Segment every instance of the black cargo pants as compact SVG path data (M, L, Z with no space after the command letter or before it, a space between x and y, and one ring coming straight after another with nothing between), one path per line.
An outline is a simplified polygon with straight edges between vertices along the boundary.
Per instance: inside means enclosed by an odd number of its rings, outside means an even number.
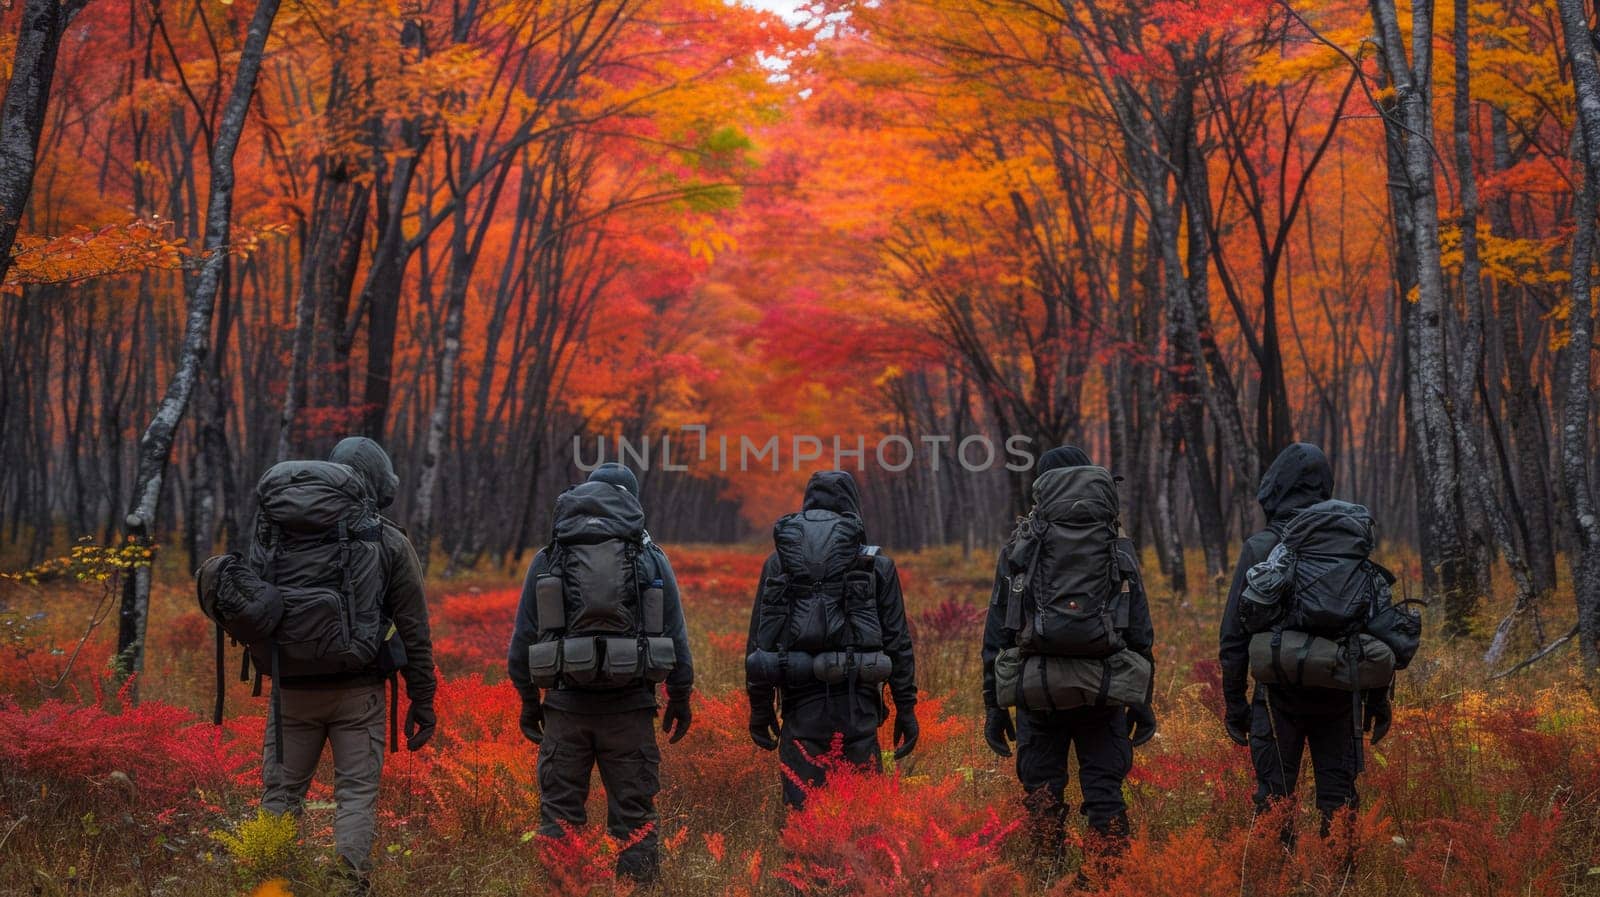
M1333 814L1344 808L1358 806L1358 796L1355 784L1358 768L1352 701L1346 694L1336 694L1318 706L1308 707L1302 701L1292 709L1271 702L1264 688L1257 689L1252 706L1250 747L1258 784L1254 797L1258 812L1266 810L1274 801L1289 798L1295 793L1304 754L1309 747L1314 774L1316 807L1323 813L1325 834Z
M651 709L591 715L558 711L546 708L544 734L537 759L537 775L540 792L540 835L557 838L587 823L587 803L593 770L597 767L607 795L607 828L611 836L628 845L618 856L617 873L644 883L655 879L660 866L658 818L654 800L659 790L660 753L655 738L655 712Z
M1017 710L1017 773L1025 792L1025 803L1039 828L1035 835L1043 839L1061 838L1066 808L1064 797L1068 779L1069 750L1076 750L1080 788L1084 797L1081 809L1092 829L1107 836L1127 835L1126 805L1122 786L1133 762L1126 707L1087 707L1056 711Z

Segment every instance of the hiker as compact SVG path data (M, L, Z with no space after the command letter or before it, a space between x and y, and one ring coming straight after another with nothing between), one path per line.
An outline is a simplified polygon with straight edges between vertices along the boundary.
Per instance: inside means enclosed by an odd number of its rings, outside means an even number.
M646 533L637 477L622 464L605 463L555 500L553 542L535 556L527 573L509 650L508 672L522 699L520 726L525 738L539 746L540 836L559 838L586 824L591 775L596 766L606 790L608 833L625 844L616 861L616 873L644 885L659 877L660 853L655 797L659 790L660 755L654 731L658 684L665 682L667 701L660 721L672 744L682 739L690 727L693 668L677 583L666 554Z
M986 622L982 652L986 743L1001 758L1012 754L1008 741L1016 741L1016 772L1023 787L1036 843L1051 856L1059 853L1064 839L1068 753L1076 748L1083 814L1106 850L1120 850L1130 832L1122 785L1131 767L1133 748L1151 740L1158 726L1150 704L1153 682L1153 627L1133 545L1121 532L1116 481L1076 446L1061 446L1045 452L1036 464L1032 508L1000 553ZM1015 723L1009 707L1018 706Z
M333 752L336 849L353 893L366 893L376 826L376 806L386 740L385 690L398 674L404 678L409 705L404 726L408 750L420 750L434 737L436 682L421 566L405 531L377 513L394 501L399 483L387 453L373 440L354 436L339 442L326 462L292 461L273 466L256 489L261 508L249 561L230 554L209 559L200 571L201 604L216 621L220 662L224 627L246 646L256 668L258 690L263 674L272 678L272 696L265 733L262 810L301 815L307 790L326 743ZM389 729L397 728L398 690L390 690Z
M837 761L865 768L882 769L877 730L888 717L882 691L886 681L896 710L893 737L896 760L912 753L919 737L913 652L897 571L892 560L866 541L856 483L846 471L814 473L807 484L801 511L781 518L774 526L775 551L766 559L756 592L747 645L746 667L751 739L762 749L779 752L785 806L802 809L807 790L823 785L828 764ZM828 759L837 739L843 757Z
M1226 711L1224 726L1231 741L1250 749L1257 781L1254 799L1258 813L1294 795L1304 752L1309 748L1315 781L1315 802L1322 815L1322 835L1328 835L1335 812L1358 806L1356 779L1361 767L1361 735L1369 732L1371 745L1380 743L1391 727L1390 680L1415 651L1421 620L1388 600L1393 576L1371 561L1372 522L1365 508L1332 500L1333 470L1322 449L1306 442L1285 447L1263 476L1257 496L1267 527L1245 541L1220 626L1220 662ZM1322 665L1305 663L1325 651L1331 659ZM1251 697L1246 694L1247 679L1253 674L1258 681ZM1282 833L1286 844L1293 844L1292 827ZM1314 677L1315 670L1333 670L1332 676Z

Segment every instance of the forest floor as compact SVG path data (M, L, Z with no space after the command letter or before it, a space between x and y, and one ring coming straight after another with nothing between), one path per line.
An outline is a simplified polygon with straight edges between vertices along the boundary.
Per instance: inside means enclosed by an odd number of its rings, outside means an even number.
M1222 734L1215 646L1221 586L1181 601L1150 583L1157 628L1159 735L1139 751L1126 790L1137 834L1122 861L1085 863L1080 817L1056 852L1028 843L1012 761L992 756L981 738L979 642L993 559L937 550L903 558L900 566L916 643L923 737L916 753L881 778L844 776L804 814L784 818L776 758L749 743L742 683L744 632L762 554L755 548L680 547L670 551L683 591L698 676L692 732L678 745L662 744L661 832L665 846L663 894L684 895L913 894L1312 895L1600 895L1600 715L1564 653L1510 679L1490 682L1479 642L1430 643L1399 683L1394 731L1366 757L1361 810L1329 841L1317 838L1315 811L1302 807L1291 821L1304 834L1292 855L1278 845L1279 820L1252 820L1248 755ZM179 570L161 567L138 706L108 684L116 619L107 584L58 575L35 584L0 582L0 895L210 895L330 893L332 807L325 764L300 831L256 817L264 702L230 674L227 721L218 729L209 720L215 677L212 634ZM626 894L608 873L616 846L593 830L554 844L536 837L535 749L518 734L518 698L504 679L504 654L518 595L512 570L434 583L431 604L441 682L438 733L430 749L387 756L373 893L382 895ZM605 818L597 781L590 820Z

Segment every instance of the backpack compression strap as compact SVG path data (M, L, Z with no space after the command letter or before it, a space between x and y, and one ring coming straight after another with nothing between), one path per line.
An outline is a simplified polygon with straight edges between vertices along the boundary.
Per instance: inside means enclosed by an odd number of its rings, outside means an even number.
M216 690L213 717L214 725L221 725L223 716L226 685L224 632L220 623L215 623Z

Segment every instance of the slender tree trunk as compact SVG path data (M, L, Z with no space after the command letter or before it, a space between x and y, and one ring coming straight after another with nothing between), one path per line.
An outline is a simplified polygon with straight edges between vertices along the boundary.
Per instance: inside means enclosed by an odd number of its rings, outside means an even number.
M1516 506L1521 509L1523 545L1539 594L1548 594L1556 588L1556 549L1551 494L1550 447L1546 413L1531 371L1531 360L1527 353L1528 338L1523 332L1525 290L1510 284L1500 284L1496 290L1498 343L1508 388L1506 417L1511 435L1515 477L1507 477L1506 487L1516 495ZM1504 111L1496 108L1490 113L1495 170L1504 171L1511 166L1509 127ZM1514 235L1509 198L1501 196L1488 205L1492 232L1499 237L1508 238Z
M188 279L184 339L171 381L140 441L133 505L125 519L129 538L148 546L158 530L160 504L174 439L186 411L207 353L213 314L228 262L234 182L234 158L247 118L264 51L280 0L260 0L250 23L240 55L234 83L216 129L210 160L210 179L204 242L198 271ZM140 566L127 579L121 603L117 653L120 670L128 676L142 671L151 581L151 566Z
M1576 139L1582 160L1583 184L1573 208L1575 226L1572 252L1570 338L1562 351L1566 374L1562 416L1561 462L1564 485L1576 529L1579 550L1573 554L1573 584L1578 614L1579 641L1585 668L1592 675L1600 665L1600 518L1596 512L1590 478L1591 374L1593 327L1593 267L1596 233L1596 180L1600 175L1600 78L1584 0L1556 0L1562 22L1567 57L1571 65L1579 123Z
M1413 9L1412 61L1408 61L1393 0L1372 0L1373 17L1381 36L1386 72L1395 90L1395 107L1385 122L1390 139L1402 141L1403 171L1390 173L1400 179L1410 216L1416 295L1411 324L1415 332L1415 352L1409 356L1415 387L1409 399L1419 406L1413 418L1422 428L1408 434L1421 454L1428 522L1432 533L1431 550L1423 559L1435 572L1444 603L1446 633L1458 636L1467 633L1477 604L1476 581L1462 528L1461 478L1448 403L1452 397L1446 368L1454 354L1449 351L1447 317L1452 314L1447 298L1441 258L1439 210L1434 171L1433 121L1430 90L1433 40L1431 8L1422 4Z

